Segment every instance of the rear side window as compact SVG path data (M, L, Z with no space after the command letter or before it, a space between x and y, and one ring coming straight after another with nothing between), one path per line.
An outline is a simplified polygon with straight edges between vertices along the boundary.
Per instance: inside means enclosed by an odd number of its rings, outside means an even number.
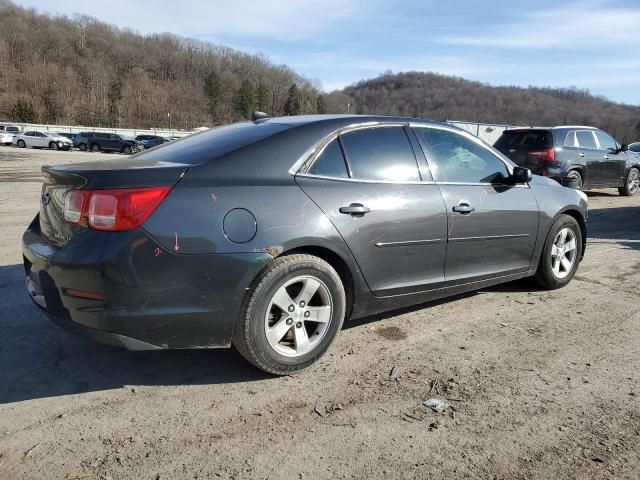
M595 134L598 139L599 144L601 149L606 150L613 150L613 151L617 150L617 145L614 139L604 132L600 131L596 131Z
M570 131L567 135L565 139L564 146L567 147L577 147L578 145L576 139L576 132L574 131Z
M419 181L420 177L416 159L410 143L402 127L380 127L352 131L341 135L341 138L345 153L353 178L363 180L396 181Z
M210 129L201 133L191 135L172 142L163 144L156 149L151 149L141 154L136 158L141 159L145 158L157 161L180 162L194 165L202 163L247 146L275 134L291 128L291 125L272 122L268 121L263 123L243 122Z
M528 130L526 131L505 131L495 144L495 148L502 150L511 148L515 149L522 148L542 149L547 148L551 148L553 145L553 141L551 132L543 130Z
M508 171L506 165L498 157L482 146L461 135L451 131L431 128L415 128L417 135L425 141L430 152L429 161L437 166L438 180L444 182L475 183L486 183L499 182L508 176Z
M308 173L322 176L342 178L348 178L349 176L343 154L337 138L328 143L316 159L312 167L310 168Z
M577 131L576 136L579 147L591 149L597 149L597 147L593 133L594 132L588 131Z

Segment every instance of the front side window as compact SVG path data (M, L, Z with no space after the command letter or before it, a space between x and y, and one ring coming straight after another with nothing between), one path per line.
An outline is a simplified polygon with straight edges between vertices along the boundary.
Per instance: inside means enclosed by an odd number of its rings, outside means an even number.
M576 136L579 147L583 148L592 149L597 149L597 147L593 133L594 132L588 131L577 131Z
M416 134L425 141L430 152L429 162L435 164L438 175L438 180L444 182L469 183L489 183L498 182L508 177L509 173L505 163L485 148L462 135L451 131L432 128L415 128Z
M342 178L348 178L349 176L344 157L339 143L337 138L327 144L323 150L320 153L307 173L323 176Z
M405 181L420 181L420 176L416 159L411 145L403 128L399 127L380 127L355 130L340 135L345 153L353 178L363 180L404 182Z
M616 141L610 136L604 132L600 131L596 131L595 133L599 143L602 150L606 150L617 151L617 146Z

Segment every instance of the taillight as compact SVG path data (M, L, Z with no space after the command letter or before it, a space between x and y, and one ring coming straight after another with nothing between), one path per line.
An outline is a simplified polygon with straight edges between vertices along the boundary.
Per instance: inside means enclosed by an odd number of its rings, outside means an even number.
M528 152L530 156L531 155L538 158L540 161L547 162L554 162L555 160L555 149L553 148L543 150L539 151L532 151Z
M170 187L149 187L143 188L96 190L70 190L65 196L64 219L71 223L84 223L85 219L88 226L97 230L122 231L134 229L143 223L157 207L169 192Z

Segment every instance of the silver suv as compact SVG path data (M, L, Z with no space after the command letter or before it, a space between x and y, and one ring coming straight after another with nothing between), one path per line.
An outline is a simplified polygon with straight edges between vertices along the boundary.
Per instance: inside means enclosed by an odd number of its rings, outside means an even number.
M583 126L560 126L548 128L531 127L506 130L493 146L520 166L531 169L534 174L551 177L564 185L580 189L603 188L617 187L621 195L634 195L640 193L640 155L630 150L627 145L621 144L604 131L593 127Z

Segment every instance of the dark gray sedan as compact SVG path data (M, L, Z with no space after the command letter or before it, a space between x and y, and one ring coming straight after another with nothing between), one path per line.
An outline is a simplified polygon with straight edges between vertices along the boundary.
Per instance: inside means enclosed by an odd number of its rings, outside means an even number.
M45 168L40 211L22 237L28 291L34 301L56 322L96 340L133 349L227 347L233 344L247 359L265 371L282 375L309 366L327 350L345 321L527 277L535 277L544 288L564 287L572 278L585 251L587 196L523 169L474 136L446 124L405 118L366 116L305 116L264 119L217 128L161 146L126 160L105 160Z

